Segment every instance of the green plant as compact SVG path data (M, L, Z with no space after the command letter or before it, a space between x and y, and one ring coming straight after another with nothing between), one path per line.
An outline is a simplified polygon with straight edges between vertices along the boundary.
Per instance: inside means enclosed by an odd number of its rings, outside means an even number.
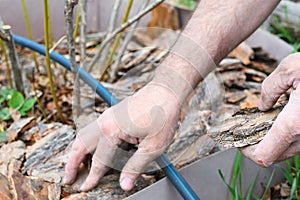
M37 100L36 98L31 98L25 99L23 95L19 92L16 90L9 88L5 88L7 89L0 90L0 103L1 107L0 112L0 119L5 120L10 120L11 118L11 114L15 112L17 112L22 116L26 116L27 111L31 109L33 107Z
M286 161L287 167L287 169L283 168L281 168L284 175L291 187L290 195L290 199L295 199L299 200L300 199L299 188L300 171L299 168L299 155L294 155L293 157L294 167L289 160Z
M269 190L271 182L273 178L275 171L274 169L269 179L265 189L264 193L261 198L257 197L258 196L253 193L253 189L256 181L257 174L251 182L247 191L245 198L243 198L242 184L242 180L241 167L242 154L238 151L236 156L235 161L233 172L233 175L231 185L230 184L226 182L225 177L220 169L219 168L218 172L222 180L225 184L230 192L230 200L241 200L245 199L246 200L250 200L252 196L255 200L263 200L266 195L268 190ZM238 181L239 185L236 185Z
M274 22L270 27L270 32L276 35L282 39L286 41L294 47L294 52L296 52L300 50L300 22L298 25L298 30L293 30L291 27L291 25L288 16L288 9L286 5L284 8L284 20L283 24L277 16L274 16L273 18L273 22Z

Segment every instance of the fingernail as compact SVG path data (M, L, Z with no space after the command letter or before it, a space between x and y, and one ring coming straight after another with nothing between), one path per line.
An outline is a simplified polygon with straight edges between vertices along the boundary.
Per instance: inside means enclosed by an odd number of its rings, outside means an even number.
M69 181L67 177L64 177L62 183L63 181L63 185L69 184L70 180Z
M120 184L122 189L126 191L127 191L131 190L134 186L134 182L135 182L133 179L126 177L121 180L121 184Z
M84 192L88 190L88 189L85 183L80 187L80 190Z
M259 99L258 102L258 106L259 110L265 111L263 110L265 110L264 105L261 99Z

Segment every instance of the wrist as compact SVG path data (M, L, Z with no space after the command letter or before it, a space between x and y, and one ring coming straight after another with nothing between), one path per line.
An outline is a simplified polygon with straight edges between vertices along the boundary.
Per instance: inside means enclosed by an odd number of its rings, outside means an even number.
M188 96L193 90L195 86L195 85L188 80L177 71L173 69L166 66L161 65L157 70L155 75L152 81L148 84L149 86L154 85L163 88L166 93L169 93L175 96L177 102L182 106Z

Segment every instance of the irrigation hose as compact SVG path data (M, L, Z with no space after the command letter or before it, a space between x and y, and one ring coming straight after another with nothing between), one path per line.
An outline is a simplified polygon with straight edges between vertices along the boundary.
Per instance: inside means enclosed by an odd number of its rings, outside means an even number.
M177 170L164 154L155 160L160 166L165 173L168 178L180 194L185 200L200 200L200 199L183 177ZM96 80L88 73L84 70L78 66L79 77L88 85L110 106L116 105L119 101L113 97L111 93ZM17 35L13 35L15 43L19 45L30 49L40 54L45 56L46 51L44 46L37 43L31 40L22 37ZM71 71L70 65L70 61L63 56L53 50L50 54L50 58L58 63L68 70Z

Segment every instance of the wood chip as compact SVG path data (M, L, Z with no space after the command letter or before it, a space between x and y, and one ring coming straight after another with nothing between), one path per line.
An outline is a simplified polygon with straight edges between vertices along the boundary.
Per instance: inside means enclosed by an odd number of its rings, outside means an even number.
M8 174L8 169L9 163L13 161L14 160L18 160L22 161L24 157L25 151L25 144L21 141L19 140L5 145L1 147L0 152L1 152L0 157L0 173L1 173L7 176Z
M242 100L247 96L244 91L236 91L232 92L227 92L226 95L226 100L228 103L232 103L234 104Z
M58 200L60 199L61 189L59 185L46 182L41 179L25 176L18 172L16 172L12 175L11 180L14 193L14 195L17 199L44 200Z
M249 60L253 57L254 53L254 52L250 46L244 42L242 42L239 46L234 49L229 55L229 57L234 57L240 59L243 64L247 65L251 63L251 60Z
M36 123L35 118L33 117L29 117L27 118L23 118L11 124L11 125L7 130L6 136L6 140L2 142L11 142L15 140L18 136L19 133L23 133L27 130L34 126Z

